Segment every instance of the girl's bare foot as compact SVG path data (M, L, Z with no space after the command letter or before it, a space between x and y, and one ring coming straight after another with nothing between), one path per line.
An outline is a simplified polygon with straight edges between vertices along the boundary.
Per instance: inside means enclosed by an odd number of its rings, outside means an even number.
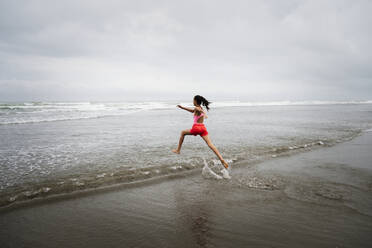
M180 154L180 151L176 150L178 149L174 149L171 151L177 154Z
M229 166L226 162L227 161L222 160L222 163L227 170Z

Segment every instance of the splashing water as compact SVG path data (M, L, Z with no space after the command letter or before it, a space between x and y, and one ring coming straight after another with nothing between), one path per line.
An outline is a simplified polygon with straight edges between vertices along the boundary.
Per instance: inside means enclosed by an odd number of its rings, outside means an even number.
M205 158L203 158L204 166L202 170L202 176L207 179L215 179L219 180L224 178L213 170L221 171L222 164L218 163L214 163L214 165L210 167L209 167L207 162L206 162ZM229 173L231 170L229 166L229 168Z

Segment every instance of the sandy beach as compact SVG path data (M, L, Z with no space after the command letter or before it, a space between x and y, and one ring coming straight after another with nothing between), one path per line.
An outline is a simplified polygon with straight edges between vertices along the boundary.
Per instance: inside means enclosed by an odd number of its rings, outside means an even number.
M204 179L199 173L195 175L178 175L172 180L158 181L130 187L112 189L105 192L48 199L29 204L2 209L0 213L0 231L1 247L368 247L371 241L372 223L372 196L371 192L372 170L372 132L367 131L353 140L336 145L290 156L283 156L261 163L249 165L237 165L232 169L232 180L220 180Z
M216 248L264 247L287 248L372 248L372 56L371 43L372 1L311 1L307 0L257 1L42 1L0 1L0 248L108 248L112 247L177 248L199 247Z

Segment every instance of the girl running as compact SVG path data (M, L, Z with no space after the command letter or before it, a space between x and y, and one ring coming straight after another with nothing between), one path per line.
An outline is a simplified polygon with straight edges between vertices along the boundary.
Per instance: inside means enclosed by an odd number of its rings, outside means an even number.
M178 154L180 154L181 149L185 134L186 135L195 135L193 136L199 135L202 137L209 147L217 156L225 168L221 172L225 178L230 178L227 170L228 166L226 162L222 157L218 150L213 144L210 139L206 128L203 123L204 119L208 117L201 106L201 104L205 106L209 112L209 106L210 102L200 95L196 95L193 100L193 104L196 108L187 108L180 105L176 106L180 108L188 111L194 114L194 123L191 129L187 129L182 131L179 141L178 148L171 151Z

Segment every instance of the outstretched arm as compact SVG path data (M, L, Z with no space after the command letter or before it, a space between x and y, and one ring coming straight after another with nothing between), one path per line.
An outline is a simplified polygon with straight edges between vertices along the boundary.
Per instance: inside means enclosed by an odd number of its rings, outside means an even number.
M186 110L192 113L194 113L195 109L189 108L184 107L180 105L178 105L176 106L182 109Z

